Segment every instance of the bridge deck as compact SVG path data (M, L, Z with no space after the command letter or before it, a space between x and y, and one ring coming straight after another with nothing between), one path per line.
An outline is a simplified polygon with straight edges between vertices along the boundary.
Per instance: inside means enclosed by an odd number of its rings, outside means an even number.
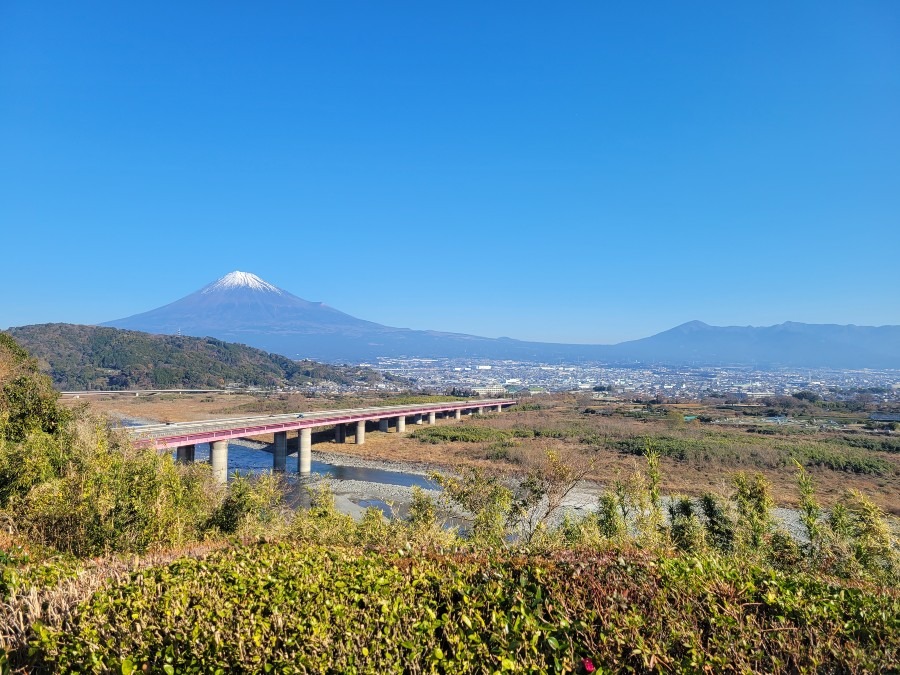
M194 422L145 425L123 428L137 446L163 449L265 434L348 423L422 414L511 405L518 403L513 399L487 399L411 405L387 406L233 418L224 418Z

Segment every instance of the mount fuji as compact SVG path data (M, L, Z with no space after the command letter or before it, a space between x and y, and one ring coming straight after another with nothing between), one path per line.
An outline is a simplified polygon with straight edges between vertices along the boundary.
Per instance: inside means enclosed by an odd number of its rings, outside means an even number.
M482 356L491 358L536 356L527 343L504 339L498 340L461 334L394 328L356 318L319 302L310 302L277 287L250 273L234 271L193 293L172 303L150 311L101 324L105 326L163 334L182 334L201 337L208 336L248 345L294 358L305 357L329 361L360 361L382 356Z
M807 324L791 322L765 327L738 326L716 327L695 320L646 338L613 345L585 345L527 342L504 338L494 339L463 334L395 328L359 319L319 302L309 302L271 284L251 273L234 271L174 303L102 325L161 334L181 334L238 342L293 358L307 358L335 362L359 362L381 357L470 357L548 362L569 362L598 361L623 364L751 365L761 367L900 368L900 326L866 326Z

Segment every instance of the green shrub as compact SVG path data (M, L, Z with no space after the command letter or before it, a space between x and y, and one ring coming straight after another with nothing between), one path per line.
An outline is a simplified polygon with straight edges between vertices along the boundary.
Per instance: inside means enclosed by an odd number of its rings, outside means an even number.
M848 448L837 450L815 446L806 446L799 451L805 465L823 466L833 470L881 476L891 475L895 473L895 468L891 463L879 457L868 455L858 452L854 452Z
M453 442L462 442L471 443L507 440L511 434L503 431L486 427L459 425L451 426L430 426L415 430L410 436L422 442L437 444Z
M38 372L37 364L7 333L0 333L0 438L15 442L23 442L30 434L39 433L56 436L66 431L72 419L70 411L59 406L59 394L53 388L51 380Z
M233 476L229 482L224 498L213 511L205 524L204 529L214 529L224 534L260 535L264 533L271 536L280 524L284 522L284 499L285 485L283 480L279 475L272 473L263 473L256 476Z
M501 547L510 533L510 526L516 515L514 511L514 492L495 476L487 474L479 469L467 467L461 470L460 475L450 476L434 472L429 475L430 479L442 488L447 510L452 512L456 518L468 521L470 525L468 534L472 542L477 546L489 548Z
M432 498L427 495L420 487L414 486L412 492L412 500L409 509L407 520L414 529L421 529L428 530L437 527L437 506Z
M212 499L217 495L208 466L199 465L186 467L175 464L170 455L161 455L153 450L137 450L108 443L104 430L99 430L93 437L81 439L67 448L66 462L49 474L17 476L9 461L15 460L16 452L0 456L1 473L6 476L14 475L14 485L30 484L28 490L15 493L5 505L6 511L15 515L16 529L31 541L79 556L94 556L109 552L139 552L166 547L180 546L200 538L202 524L209 514ZM22 465L23 471L30 471L32 467ZM32 448L39 454L45 447Z
M539 403L531 403L519 402L519 403L509 408L508 411L515 412L536 411L541 410L545 407Z
M732 482L735 489L732 498L736 506L737 516L736 541L739 547L745 553L755 554L762 551L766 538L774 529L774 522L771 515L771 510L774 505L771 495L771 486L763 475L758 473L750 475L740 472L733 476Z
M672 541L679 550L690 553L698 553L702 551L705 545L705 533L703 525L695 512L692 500L686 496L672 500L669 504L669 520Z
M584 658L603 671L792 673L797 672L876 672L891 669L900 658L900 601L896 592L824 583L800 573L783 574L742 561L731 562L717 557L659 557L651 553L614 548L606 552L577 551L527 558L504 553L482 556L422 554L388 555L357 549L268 544L225 551L200 561L190 559L132 574L129 579L97 593L72 616L64 631L37 627L34 656L46 670L88 672L346 672L369 673L402 672L584 672Z
M900 438L892 437L857 436L843 436L837 439L829 439L829 442L864 449L893 453L900 453Z
M519 446L517 441L510 439L505 439L491 443L487 446L485 452L486 459L503 460L508 460L517 461L510 450Z
M727 503L717 495L707 492L699 498L700 509L703 515L703 522L706 533L705 540L721 552L726 553L730 552L733 548L735 537L735 527L734 522L730 515Z

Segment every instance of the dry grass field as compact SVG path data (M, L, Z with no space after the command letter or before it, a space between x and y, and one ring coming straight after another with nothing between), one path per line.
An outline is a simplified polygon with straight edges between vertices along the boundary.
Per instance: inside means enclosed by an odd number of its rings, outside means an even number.
M324 443L318 447L366 458L428 463L439 466L475 465L501 472L522 472L553 449L572 462L592 464L588 477L607 484L630 475L643 460L643 451L649 446L660 452L664 491L670 494L698 495L706 491L729 493L731 477L737 471L761 472L771 481L777 504L791 507L798 502L794 460L804 464L815 480L820 498L826 504L835 503L848 488L860 489L887 512L900 516L900 441L895 433L887 442L897 444L889 451L854 447L872 437L840 430L826 431L769 425L731 426L681 421L681 412L696 414L696 410L678 410L679 414L635 417L633 406L598 410L587 397L561 395L537 399L511 411L456 420L439 420L435 427L408 425L405 435L369 433L365 445ZM331 409L390 403L389 399L307 398L300 395L197 395L111 396L90 400L91 408L113 414L165 421L186 421L247 414Z

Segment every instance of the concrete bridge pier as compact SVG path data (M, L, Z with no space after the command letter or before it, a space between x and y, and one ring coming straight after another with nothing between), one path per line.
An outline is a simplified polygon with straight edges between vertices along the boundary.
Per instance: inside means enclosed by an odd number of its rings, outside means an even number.
M404 433L406 426L406 417L402 415L397 417L396 428L398 433Z
M282 431L280 432L275 432L274 437L273 467L273 471L284 472L286 468L287 444L287 431Z
M414 417L414 424L417 425L422 425L423 423L423 418L422 414L416 414Z
M212 467L213 475L217 482L223 484L227 484L228 468L228 442L225 440L210 442L210 463Z
M389 431L389 418L384 418L379 421L379 431L386 433Z
M460 420L462 416L462 410L457 408L454 412L454 416L456 420Z
M311 438L312 428L301 428L299 435L298 458L298 473L301 475L309 475L311 472Z
M355 442L358 446L365 443L365 434L366 424L365 420L361 420L357 422L356 427Z
M436 422L436 413L432 411L428 413L428 423L433 426Z
M176 461L183 463L191 463L195 461L195 445L188 445L184 446L178 446L176 452Z
M498 413L502 412L502 404L498 404L496 407L496 412L498 412Z
M477 408L478 415L479 414L483 414L485 409L483 406Z
M346 439L346 426L342 423L340 423L335 426L335 443L344 443Z

